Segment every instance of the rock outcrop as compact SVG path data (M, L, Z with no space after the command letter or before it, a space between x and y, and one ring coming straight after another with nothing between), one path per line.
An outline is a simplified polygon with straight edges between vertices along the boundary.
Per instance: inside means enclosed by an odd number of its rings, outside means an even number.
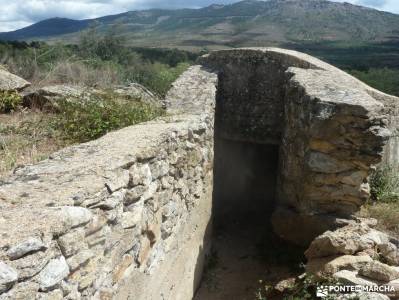
M64 100L72 102L100 101L102 97L106 96L115 98L117 100L126 102L131 101L137 101L137 100L155 105L162 106L161 100L146 88L139 84L135 83L132 83L126 86L118 86L105 90L75 85L62 84L45 86L34 90L24 92L23 99L23 106L31 108L35 108L43 110L56 110L59 106L59 101Z
M370 227L370 223L365 220L357 220L357 222L353 222L348 225L333 231L327 231L315 239L310 245L305 254L308 260L306 267L307 272L314 275L319 278L335 278L343 284L351 285L380 286L387 286L386 294L391 297L396 299L397 295L397 284L399 277L399 265L393 261L388 262L385 258L386 253L382 253L379 249L385 249L386 245L390 245L390 253L398 251L397 247L391 242L397 242L396 239L391 237L384 233ZM370 222L375 226L376 222Z
M0 91L20 91L24 89L29 86L30 86L30 83L23 79L9 72L5 69L0 66Z

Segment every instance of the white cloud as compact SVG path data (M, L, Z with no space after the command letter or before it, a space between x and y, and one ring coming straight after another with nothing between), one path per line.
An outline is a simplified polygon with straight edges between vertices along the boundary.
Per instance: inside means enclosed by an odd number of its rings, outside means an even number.
M209 5L215 3L229 4L238 0L154 0L11 0L0 0L1 13L0 16L0 32L18 29L47 18L56 17L63 17L75 19L82 19L91 18L124 12L130 10L153 8L163 8L200 7ZM346 0L348 2L355 4L363 5L391 12L399 13L399 0ZM339 2L346 2L343 0L333 0Z

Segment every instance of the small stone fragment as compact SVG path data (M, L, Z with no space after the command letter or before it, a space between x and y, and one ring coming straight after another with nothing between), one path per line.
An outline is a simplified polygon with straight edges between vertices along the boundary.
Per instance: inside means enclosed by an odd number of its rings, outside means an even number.
M144 193L148 190L148 186L138 185L132 189L127 191L125 196L124 203L125 205L129 205L139 200Z
M0 293L2 293L11 287L18 279L18 275L17 271L13 268L4 263L5 262L0 261Z
M60 212L61 216L67 223L69 225L73 228L74 227L80 226L89 222L92 218L92 214L90 210L80 207L66 206L61 208Z
M131 208L131 211L125 212L122 215L121 220L121 224L124 229L131 228L141 224L141 222L143 214L143 209L144 207L142 202L135 204L133 208Z
M129 169L130 175L130 184L131 186L142 185L148 186L151 182L152 181L152 177L150 168L148 164L145 164L140 166L134 165Z
M108 172L106 175L107 180L105 184L110 193L113 193L127 186L129 182L129 171L127 170L123 170L119 169L116 171Z
M87 261L94 257L94 253L90 250L82 250L75 255L67 259L67 262L70 268L70 271L73 272L79 268L86 263L87 263Z
M156 162L150 166L151 173L152 175L152 179L155 180L168 174L169 170L169 166L168 162L164 161L158 161Z
M10 248L7 252L8 257L13 260L16 259L20 258L25 255L29 253L35 252L41 250L45 248L45 246L41 240L35 237L32 237Z
M373 286L377 286L377 283L362 277L358 275L357 271L355 272L356 271L341 270L333 275L333 277L337 279L341 282L345 284L354 285Z
M85 231L81 228L76 229L78 230L72 231L62 236L58 239L58 243L62 252L64 256L68 257L73 255L83 248L84 246Z
M399 251L396 246L392 243L388 242L389 243L385 243L378 245L378 249L380 253L380 255L384 258L387 263L391 265L398 266L399 264Z
M359 274L364 276L378 281L387 282L392 281L396 279L399 279L399 271L392 267L388 265L382 263L378 261L372 261L363 266L359 271Z
M46 291L54 287L58 284L65 278L69 275L69 268L65 259L62 255L61 257L51 260L43 270L39 273L38 280L40 287L41 291Z

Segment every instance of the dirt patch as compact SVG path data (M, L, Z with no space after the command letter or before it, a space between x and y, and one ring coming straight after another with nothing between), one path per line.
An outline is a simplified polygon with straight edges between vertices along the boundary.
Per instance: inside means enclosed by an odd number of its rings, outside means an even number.
M270 227L264 225L262 218L259 222L253 221L249 218L244 218L239 221L232 220L226 226L215 228L213 239L213 250L211 255L208 259L208 266L205 270L202 283L194 299L197 300L226 300L230 299L245 300L250 300L259 299L257 295L259 291L265 284L269 285L273 285L282 280L299 275L302 271L299 267L302 258L300 250L295 253L286 249L295 249L293 248L287 248L285 244L272 234Z

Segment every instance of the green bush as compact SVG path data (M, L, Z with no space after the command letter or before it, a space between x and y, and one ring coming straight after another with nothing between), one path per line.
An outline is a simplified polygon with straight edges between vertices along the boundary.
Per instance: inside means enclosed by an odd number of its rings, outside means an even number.
M77 142L84 142L95 139L111 131L153 119L163 114L163 109L140 101L131 101L127 102L121 101L112 95L95 96L89 100L85 101L73 101L66 99L59 102L59 113L55 119L54 124L55 128L60 131L65 139Z
M377 168L375 172L371 175L370 180L371 194L372 200L382 202L391 202L399 200L399 177L398 170L390 166L383 167Z
M3 113L8 113L12 111L17 109L22 103L22 98L17 92L13 91L0 91L0 112Z

